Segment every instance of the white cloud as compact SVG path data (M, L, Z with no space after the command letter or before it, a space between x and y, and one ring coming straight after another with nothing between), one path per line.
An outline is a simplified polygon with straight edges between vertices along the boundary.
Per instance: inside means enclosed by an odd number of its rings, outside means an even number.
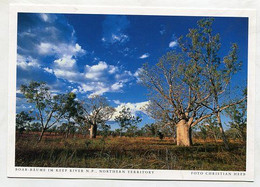
M54 61L55 64L60 68L68 68L66 69L70 68L74 68L75 66L76 60L71 56L64 55L63 57Z
M104 80L109 78L109 74L112 75L116 73L119 69L119 68L113 65L109 65L105 62L104 61L100 61L98 64L90 66L91 65L86 65L85 68L85 78L90 79L96 81Z
M149 101L145 101L143 102L133 103L127 102L129 103L122 103L118 102L119 106L118 106L114 109L116 110L114 114L113 115L112 120L113 120L116 118L114 117L119 115L119 111L121 111L125 106L125 108L129 108L131 112L132 115L136 116L137 114L137 112L141 112L146 113L145 111L149 103ZM115 101L117 102L118 100L114 100L115 103Z
M118 100L113 100L114 103L118 105L122 103Z
M113 91L117 91L121 89L124 85L123 82L118 82L114 83L111 87L112 92Z
M108 72L111 74L113 74L117 72L118 72L119 68L115 66L110 66L110 68Z
M115 35L117 34L112 34L112 43L119 42L125 42L129 40L129 37L125 34L121 34Z
M47 67L46 68L42 68L47 72L53 74L54 73L52 69Z
M81 80L82 80L83 76L83 73L80 73L76 71L74 71L63 69L53 69L53 71L56 77L64 79L69 81L70 82L77 82Z
M51 54L49 53L53 54L54 50L55 52L56 46L52 46L52 44L50 43L43 43L45 42L39 44L41 45L38 46L38 50L40 54L49 54L47 53Z
M48 15L44 13L40 14L40 15L43 20L43 21L47 22L49 19Z
M33 57L28 56L28 57L23 56L19 54L17 54L17 66L18 66L23 69L26 70L28 70L32 68L40 68L40 66L37 60L32 58Z
M121 44L126 42L130 40L129 39L128 35L125 34L125 32L128 27L130 23L127 18L126 16L106 16L106 17L102 25L103 27L103 36L101 40L107 44Z
M177 41L172 41L169 43L169 47L172 48L176 47L178 45Z
M59 58L63 56L76 56L80 55L85 54L85 50L81 48L82 47L78 44L77 43L75 44L62 43L58 44L47 42L42 42L37 46L39 54L44 55L55 55L59 57Z
M151 55L149 53L146 53L142 55L138 58L143 59L147 58Z
M78 91L75 87L75 89L71 90L71 92L76 93L78 93Z
M83 74L83 78L76 82L80 85L78 90L82 93L85 92L90 92L90 96L94 95L94 94L98 95L102 95L107 92L118 92L122 91L123 87L130 81L133 80L133 76L131 72L125 70L120 73L119 67L107 64L106 62L102 61L98 62L100 63L91 66L87 64Z
M140 74L143 70L143 68L138 68L134 74L134 78L135 76L137 80L137 82L141 82L141 80L139 76Z

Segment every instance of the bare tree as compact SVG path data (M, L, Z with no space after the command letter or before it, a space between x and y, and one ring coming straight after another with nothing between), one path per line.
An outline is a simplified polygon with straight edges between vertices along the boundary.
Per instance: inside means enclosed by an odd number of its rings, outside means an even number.
M107 102L106 98L103 97L98 95L94 95L88 99L84 102L83 101L81 106L82 112L81 116L82 114L85 123L90 126L90 130L89 128L90 134L90 138L96 138L97 133L97 129L98 125L103 124L111 118L115 110L113 107L109 106L108 102Z

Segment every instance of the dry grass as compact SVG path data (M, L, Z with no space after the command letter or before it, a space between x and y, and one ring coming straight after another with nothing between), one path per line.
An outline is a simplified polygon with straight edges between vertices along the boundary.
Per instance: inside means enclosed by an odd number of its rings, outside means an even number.
M28 135L20 137L16 144L16 166L51 167L67 167L90 168L96 168L149 169L193 170L217 170L246 171L246 150L245 146L238 142L233 142L230 144L231 148L228 152L224 149L221 141L216 143L210 140L194 140L194 146L190 147L177 147L173 139L167 138L160 140L158 138L144 137L131 138L127 137L118 137L114 138L110 137L104 139L100 137L94 140L82 138L74 138L64 139L58 136L47 136L37 145L35 135Z

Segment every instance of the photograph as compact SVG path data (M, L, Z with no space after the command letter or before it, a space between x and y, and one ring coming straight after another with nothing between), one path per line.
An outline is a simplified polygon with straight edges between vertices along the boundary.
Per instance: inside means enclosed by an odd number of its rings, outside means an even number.
M164 172L188 172L199 179L206 175L210 178L219 177L245 177L248 171L253 172L252 168L248 168L249 134L248 108L249 78L249 17L245 16L162 15L94 13L67 13L18 11L17 14L15 44L15 63L13 72L15 92L13 125L11 135L14 139L12 172L47 172L49 177L56 172L92 173L109 179L109 174L131 174L131 178L135 178L132 174L152 175L159 171L158 179ZM168 173L165 177L175 180L175 176Z

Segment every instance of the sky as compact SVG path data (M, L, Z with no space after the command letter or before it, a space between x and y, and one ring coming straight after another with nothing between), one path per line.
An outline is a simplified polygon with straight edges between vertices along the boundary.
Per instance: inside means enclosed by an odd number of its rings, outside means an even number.
M181 35L186 36L190 28L195 28L197 21L203 17L177 16L155 16L123 15L101 15L79 14L57 14L35 13L18 13L18 19L17 42L17 112L24 110L30 110L33 106L27 103L19 90L21 84L27 84L32 80L46 82L53 94L72 92L76 93L79 99L91 96L95 94L101 95L107 98L110 105L114 107L118 110L124 105L130 108L133 114L142 116L143 120L140 126L153 121L150 117L143 113L143 109L148 102L147 89L139 83L138 74L143 64L147 62L152 65L156 64L159 58L167 52L173 50L180 50L177 40ZM241 83L246 84L247 74L247 64L248 22L248 18L216 17L213 24L214 33L220 33L221 39L221 45L220 56L224 56L230 48L231 43L237 43L239 47L239 61L243 62L242 70L235 76L232 84L236 85Z

